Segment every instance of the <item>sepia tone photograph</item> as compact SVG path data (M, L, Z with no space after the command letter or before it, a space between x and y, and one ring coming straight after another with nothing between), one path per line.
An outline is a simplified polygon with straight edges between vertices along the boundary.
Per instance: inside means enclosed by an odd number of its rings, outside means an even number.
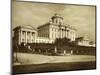
M12 27L11 31L12 35L12 70L13 74L24 74L35 73L54 72L59 72L63 71L65 72L69 71L88 70L95 70L96 68L96 6L94 5L84 5L74 4L54 3L38 2L30 1L32 2L26 1L20 1L12 0L12 7L11 13L12 23Z

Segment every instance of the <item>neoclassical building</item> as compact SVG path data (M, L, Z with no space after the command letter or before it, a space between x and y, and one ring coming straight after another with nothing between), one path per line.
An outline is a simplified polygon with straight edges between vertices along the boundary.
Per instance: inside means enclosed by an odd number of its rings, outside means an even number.
M14 33L14 42L17 44L21 44L22 42L27 43L31 43L35 42L37 34L37 29L36 29L33 27L29 25L25 26L17 26L17 27L13 29Z
M68 24L65 24L63 21L64 18L62 17L58 14L53 14L55 15L51 17L49 22L44 24L45 25L38 26L40 27L35 28L29 25L25 26L19 26L13 29L14 33L14 40L17 44L21 44L22 42L25 43L54 43L56 38L65 38L65 37L70 39L71 41L75 41L76 29L75 29Z

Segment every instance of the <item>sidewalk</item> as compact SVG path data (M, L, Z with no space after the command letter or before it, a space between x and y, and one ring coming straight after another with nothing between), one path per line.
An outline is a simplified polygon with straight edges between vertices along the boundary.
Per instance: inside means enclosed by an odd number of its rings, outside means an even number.
M57 63L64 62L62 63L67 62L84 62L91 61L95 61L95 56L87 55L74 55L60 56L49 56L37 54L21 53L18 53L18 59L20 63L14 63L14 65L20 65L21 62L22 66L24 64L37 64L50 63ZM14 53L14 57L15 59L15 55Z

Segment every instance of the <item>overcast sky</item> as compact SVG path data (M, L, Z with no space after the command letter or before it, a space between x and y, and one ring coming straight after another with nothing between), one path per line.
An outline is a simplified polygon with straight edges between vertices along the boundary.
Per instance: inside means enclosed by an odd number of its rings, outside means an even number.
M93 41L95 41L95 6L89 6L75 5L59 4L42 3L26 2L14 2L16 1L12 2L12 28L14 28L19 25L31 25L35 27L37 27L49 21L52 16L56 13L59 13L64 19L64 23L67 24L71 25L71 26L76 28L77 30L77 36L87 36L88 38L89 39Z

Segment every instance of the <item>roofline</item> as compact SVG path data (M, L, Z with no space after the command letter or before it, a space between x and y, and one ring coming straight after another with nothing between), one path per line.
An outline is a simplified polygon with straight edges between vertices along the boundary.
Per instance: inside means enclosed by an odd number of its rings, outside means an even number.
M24 26L25 25L21 26L18 26L13 29L14 32L16 29L25 28L25 26L28 26L32 27L32 28L33 29L30 28L27 29L31 29L32 31L32 29L36 30L37 32L37 29L30 25L26 25Z
M45 26L50 25L49 21L48 23L46 23L42 25L37 27L37 29L41 28Z

